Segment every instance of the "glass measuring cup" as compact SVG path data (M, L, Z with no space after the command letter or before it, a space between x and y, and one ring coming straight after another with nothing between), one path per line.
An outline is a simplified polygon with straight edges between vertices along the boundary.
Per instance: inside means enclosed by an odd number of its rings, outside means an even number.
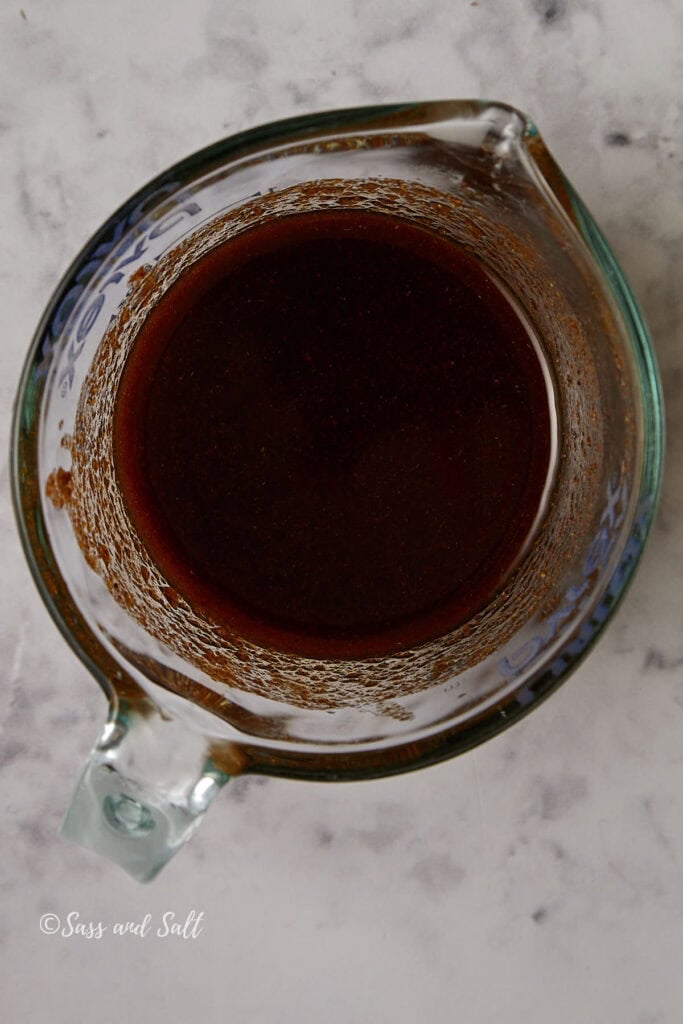
M13 486L22 541L36 582L61 632L109 696L110 716L80 779L63 834L114 859L139 879L150 879L193 831L213 798L230 776L249 771L321 780L366 778L420 767L463 751L516 721L563 681L605 627L635 567L654 513L660 481L663 425L659 383L647 332L633 298L598 229L548 153L533 123L509 106L475 100L336 111L269 125L220 142L166 171L120 208L95 235L61 281L36 333L17 397L13 446ZM486 607L452 632L396 654L345 661L280 655L229 634L178 599L137 544L116 491L110 453L110 414L126 347L161 293L209 248L264 219L332 205L400 215L456 241L500 281L538 337L551 369L558 422L557 469L547 509L530 550ZM72 439L79 428L79 401L89 380L97 398L87 442L99 475L85 487L74 470Z

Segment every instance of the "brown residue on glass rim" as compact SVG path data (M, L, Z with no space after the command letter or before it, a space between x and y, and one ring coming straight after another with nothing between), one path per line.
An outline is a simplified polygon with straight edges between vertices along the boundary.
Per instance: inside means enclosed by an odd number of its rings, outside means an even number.
M46 484L46 495L56 509L63 509L69 507L72 501L72 472L59 466L56 470L52 471L48 477Z

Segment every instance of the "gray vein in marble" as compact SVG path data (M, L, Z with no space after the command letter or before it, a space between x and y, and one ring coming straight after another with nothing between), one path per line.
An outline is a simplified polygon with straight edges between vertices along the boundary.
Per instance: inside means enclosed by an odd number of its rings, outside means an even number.
M677 863L679 862L678 854L675 846L672 842L661 819L657 804L657 799L653 796L648 796L643 798L641 802L644 815L647 824L652 831L659 846L671 860Z
M555 26L562 22L566 15L567 11L567 0L532 0L532 9L538 16L542 24L548 26Z
M605 135L605 141L608 146L625 147L631 145L632 140L630 134L624 131L617 130L609 132Z
M57 240L63 235L65 222L69 216L72 206L62 174L58 171L46 174L39 193L32 185L30 175L26 167L22 164L17 176L18 205L25 225L31 233L46 240Z
M642 669L645 673L651 669L669 671L683 666L683 655L669 655L657 648L651 646L647 650L643 662Z
M315 845L322 849L326 849L332 846L335 840L335 836L332 830L323 826L316 826L313 831Z
M575 805L588 797L589 791L587 780L583 777L567 773L552 780L538 777L534 780L529 808L526 813L525 818L537 817L542 821L554 822L559 820L574 809Z
M462 883L466 876L466 870L452 859L451 855L436 853L420 858L410 870L409 876L417 881L423 889L433 896L440 899L444 897L449 891Z
M254 790L261 788L267 784L269 780L266 776L254 775L246 775L230 780L226 790L221 794L221 798L237 804L242 804L252 796Z
M370 48L385 46L389 44L410 40L425 24L425 20L428 16L428 11L423 11L419 14L408 14L407 16L391 18L378 30L368 36L367 43Z
M212 73L229 80L239 81L260 77L270 64L269 48L258 39L258 22L252 14L242 8L232 12L220 3L213 3L206 20L205 37L206 52L202 58L194 59L187 64L185 74L191 76L205 76Z
M375 821L370 827L353 830L353 840L358 842L374 853L382 853L393 845L409 831L409 825L406 819L405 809L401 804L379 803L375 811Z

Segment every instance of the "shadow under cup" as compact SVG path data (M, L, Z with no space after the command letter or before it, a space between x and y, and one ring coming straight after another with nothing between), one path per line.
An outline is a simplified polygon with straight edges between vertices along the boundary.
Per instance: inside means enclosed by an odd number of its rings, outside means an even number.
M103 686L111 701L110 719L83 777L65 827L66 834L116 859L138 878L149 878L192 831L206 806L229 775L245 771L324 779L364 778L419 767L465 750L515 721L562 681L592 644L613 611L638 559L654 513L661 474L662 416L658 378L644 322L603 238L527 119L507 106L474 102L449 102L337 112L275 124L227 140L190 158L154 181L113 216L68 271L40 325L23 377L15 425L15 496L24 545L38 585L63 634ZM117 386L137 331L162 294L208 250L257 224L296 213L339 208L390 214L451 239L479 261L509 297L544 352L557 422L553 475L541 521L523 557L485 608L448 634L399 653L345 660L304 657L261 648L198 613L164 579L130 523L113 469L112 426Z

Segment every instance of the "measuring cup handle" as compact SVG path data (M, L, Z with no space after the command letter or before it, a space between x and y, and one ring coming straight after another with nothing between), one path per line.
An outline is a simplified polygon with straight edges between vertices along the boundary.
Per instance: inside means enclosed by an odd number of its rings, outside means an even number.
M152 703L141 708L120 703L110 708L110 716L83 770L61 829L63 837L106 857L120 866L139 882L150 881L196 830L207 808L229 777L212 762L207 738L190 731L186 725L161 713Z

